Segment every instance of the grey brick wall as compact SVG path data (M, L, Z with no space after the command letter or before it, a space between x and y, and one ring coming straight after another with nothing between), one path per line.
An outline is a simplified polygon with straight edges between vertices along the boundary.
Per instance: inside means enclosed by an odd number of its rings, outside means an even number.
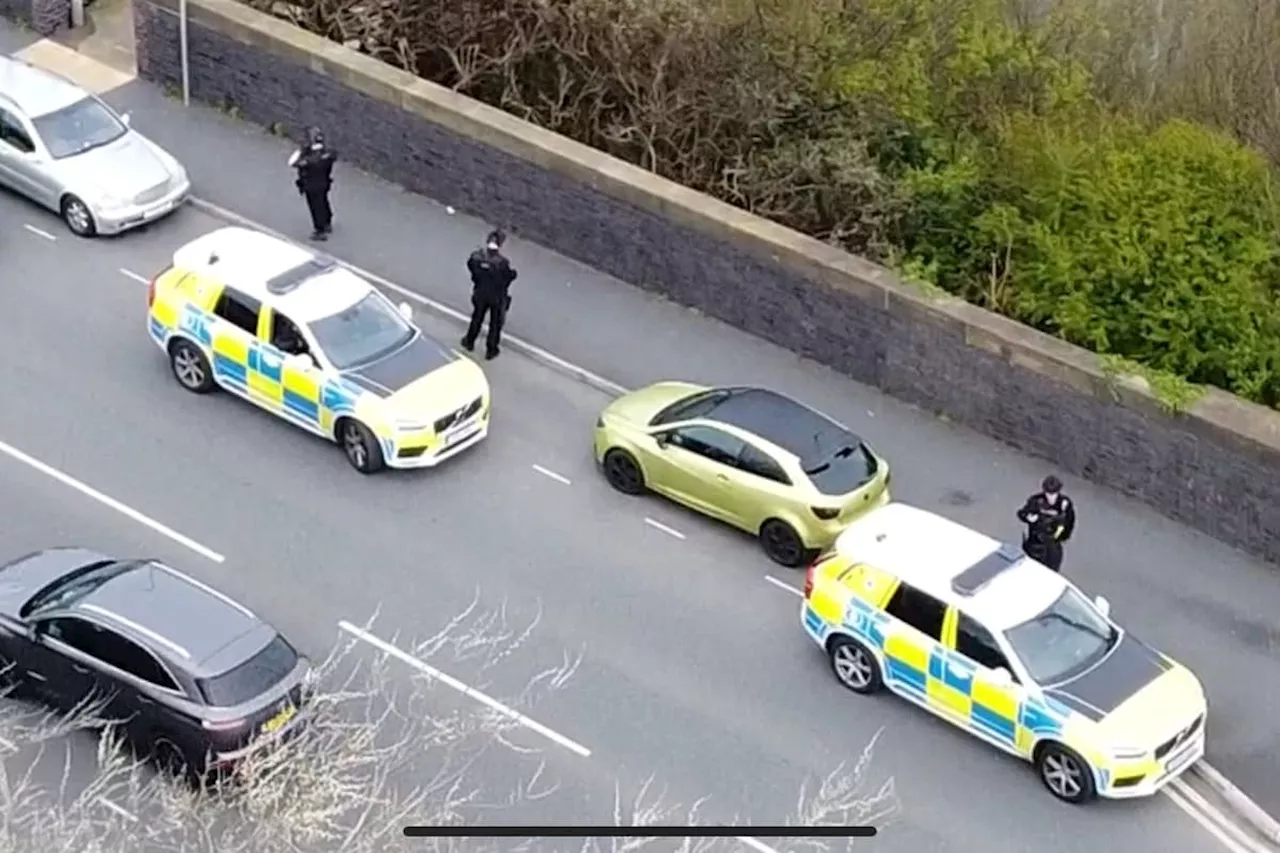
M49 36L70 26L70 14L71 4L70 0L0 0L0 17L19 21L29 26L37 33L43 36Z
M337 84L330 79L193 23L189 30L192 97L207 103L234 103L247 120L266 126L277 122L294 129L310 124L323 125L349 161L411 190L451 201L490 220L515 224L523 236L818 361L902 399L937 412L1102 484L1143 500L1164 513L1234 545L1280 563L1280 460L1232 447L1215 435L1195 435L1193 421L1106 404L965 344L961 327L925 319L903 305L880 310L667 220L444 129ZM180 71L176 16L141 0L133 0L140 76L162 84L177 84ZM724 298L730 283L737 292Z

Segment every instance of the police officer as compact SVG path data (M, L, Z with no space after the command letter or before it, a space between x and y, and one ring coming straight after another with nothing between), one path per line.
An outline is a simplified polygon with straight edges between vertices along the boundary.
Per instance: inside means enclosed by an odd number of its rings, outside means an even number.
M1030 496L1024 505L1017 513L1017 517L1027 528L1023 540L1023 549L1028 556L1056 571L1060 571L1063 558L1063 545L1073 533L1076 521L1075 509L1071 500L1062 493L1062 484L1058 477L1051 475L1043 479L1041 491Z
M500 250L505 241L505 234L500 230L495 230L488 235L485 245L474 251L468 259L467 266L473 284L472 297L473 308L468 329L460 344L471 352L487 314L488 320L485 358L491 360L500 354L499 346L502 328L511 303L509 288L518 275Z
M337 154L327 147L323 134L318 128L308 128L306 143L294 152L289 159L289 165L297 170L295 185L306 201L313 225L312 240L325 241L332 232L332 210L328 198L332 183L332 172Z

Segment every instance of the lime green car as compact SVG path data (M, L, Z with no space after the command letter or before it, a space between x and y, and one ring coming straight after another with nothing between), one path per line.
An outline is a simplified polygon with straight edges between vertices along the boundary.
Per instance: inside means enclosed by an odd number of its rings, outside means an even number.
M594 452L608 482L619 491L632 496L652 491L758 537L767 556L780 565L799 568L832 544L843 528L864 513L889 502L889 466L859 436L830 418L777 392L751 387L712 388L681 382L661 382L618 398L602 412L595 427Z

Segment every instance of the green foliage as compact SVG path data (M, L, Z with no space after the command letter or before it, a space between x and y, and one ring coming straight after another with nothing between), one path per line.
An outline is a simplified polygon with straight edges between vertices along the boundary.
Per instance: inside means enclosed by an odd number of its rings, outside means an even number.
M1186 411L1203 396L1204 388L1189 382L1181 377L1161 371L1155 370L1122 357L1111 355L1105 355L1100 357L1103 372L1114 379L1126 376L1138 377L1144 381L1152 394L1165 410L1170 413L1180 413Z
M1176 117L1170 88L1157 85L1175 29L1148 0L1025 0L944 0L464 0L417 0L394 15L371 12L366 0L301 0L288 14L308 28L699 190L898 269L927 293L943 291L1015 318L1131 366L1174 409L1194 398L1193 384L1212 384L1272 406L1280 403L1280 209L1269 164L1230 137ZM1208 21L1203 0L1168 0ZM1218 112L1197 113L1226 128ZM1150 29L1138 39L1125 26ZM1220 56L1214 68L1237 68Z

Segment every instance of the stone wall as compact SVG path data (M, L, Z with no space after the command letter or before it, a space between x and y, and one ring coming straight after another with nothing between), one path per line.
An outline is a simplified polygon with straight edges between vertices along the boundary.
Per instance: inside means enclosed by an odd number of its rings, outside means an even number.
M209 103L236 105L245 119L266 126L320 124L341 140L345 159L416 192L446 198L486 219L516 224L523 236L835 368L849 375L1145 502L1217 538L1280 563L1280 414L1210 391L1190 415L1166 415L1138 381L1107 378L1091 354L966 304L932 297L897 283L887 271L364 57L228 0L190 0L189 52L192 98ZM170 86L180 81L177 0L133 0L140 76Z
M0 16L23 23L42 36L49 36L70 26L71 0L0 0Z

